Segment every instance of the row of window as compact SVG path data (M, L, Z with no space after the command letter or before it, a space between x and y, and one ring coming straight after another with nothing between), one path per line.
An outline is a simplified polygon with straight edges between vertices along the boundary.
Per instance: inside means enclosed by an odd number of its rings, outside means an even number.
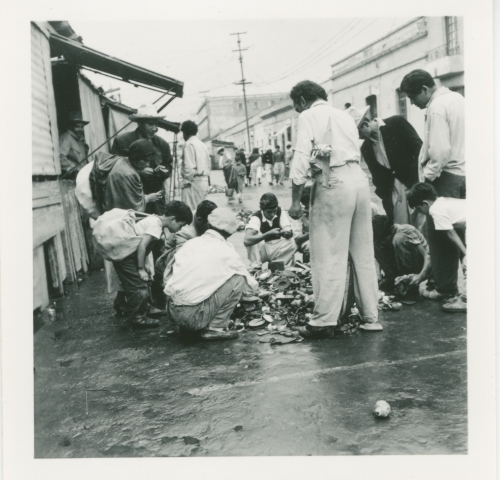
M262 108L264 108L275 105L275 100L271 100L269 101L259 101L261 102L256 101L252 102L248 102L248 104L254 103L253 104L253 108L255 109L259 108L259 105ZM238 103L238 110L243 110L243 103Z

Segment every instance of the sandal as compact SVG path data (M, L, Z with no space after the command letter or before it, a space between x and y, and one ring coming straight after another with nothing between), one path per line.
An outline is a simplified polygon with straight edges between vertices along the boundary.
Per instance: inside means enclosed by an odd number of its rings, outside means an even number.
M134 318L131 322L134 327L141 328L155 328L159 327L160 323L158 319L155 319L144 316L145 317L138 317Z

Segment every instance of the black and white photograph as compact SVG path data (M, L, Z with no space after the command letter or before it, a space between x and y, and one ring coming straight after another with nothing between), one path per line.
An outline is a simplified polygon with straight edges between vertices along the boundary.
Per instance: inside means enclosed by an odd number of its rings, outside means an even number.
M19 175L30 204L18 215L32 228L21 264L3 247L2 267L17 269L10 286L2 272L2 288L11 308L3 308L3 367L15 376L15 350L9 336L18 322L25 333L14 340L23 344L22 382L30 389L16 400L25 411L27 455L34 477L26 476L12 456L19 447L6 448L11 478L57 478L48 467L78 478L134 478L150 460L159 473L143 470L145 478L161 475L171 478L250 478L245 461L259 466L261 478L495 478L493 206L492 54L485 52L484 80L477 68L478 19L461 8L421 9L352 9L349 15L276 14L169 18L167 4L155 15L122 18L64 12L26 17L21 31L27 43L24 132L13 143L32 135L22 171L5 184L12 193ZM4 194L6 211L16 211L15 195ZM13 436L7 409L12 401L4 402L5 432ZM170 467L199 469L188 476ZM13 303L10 294L29 277ZM472 277L468 312L468 263ZM17 303L26 304L14 323ZM476 111L478 97L488 104ZM3 379L4 394L13 379ZM492 5L479 1L483 13Z

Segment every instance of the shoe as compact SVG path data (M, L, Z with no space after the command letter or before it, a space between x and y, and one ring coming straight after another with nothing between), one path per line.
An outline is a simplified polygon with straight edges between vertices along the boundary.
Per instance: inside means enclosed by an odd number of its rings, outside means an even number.
M159 320L144 316L142 317L137 317L131 320L132 325L137 328L155 328L159 327L160 323Z
M425 298L432 300L447 300L452 298L456 295L450 294L444 294L437 291L436 289L432 290L426 290L424 289L421 293L421 295Z
M239 203L243 203L242 199L240 197L239 202Z
M147 313L147 315L151 318L160 318L168 315L168 312L165 310L161 310L155 307L150 307Z
M451 301L446 303L442 306L442 310L449 313L462 313L467 312L467 302L463 301L461 296L457 296L456 298Z
M307 324L307 325L293 328L303 337L306 338L329 339L332 339L334 336L334 326L318 327Z
M382 325L378 322L374 323L366 323L360 324L359 328L362 330L369 331L382 331L383 329Z
M224 331L203 330L200 336L202 340L214 340L235 339L239 337L239 335L237 331L222 330Z

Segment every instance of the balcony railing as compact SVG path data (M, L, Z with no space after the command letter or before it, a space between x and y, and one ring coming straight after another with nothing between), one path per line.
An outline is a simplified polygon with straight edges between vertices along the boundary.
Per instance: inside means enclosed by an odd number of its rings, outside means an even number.
M457 42L452 44L450 43L441 46L431 50L427 52L427 57L428 61L432 61L446 56L459 55L463 54L463 42Z

